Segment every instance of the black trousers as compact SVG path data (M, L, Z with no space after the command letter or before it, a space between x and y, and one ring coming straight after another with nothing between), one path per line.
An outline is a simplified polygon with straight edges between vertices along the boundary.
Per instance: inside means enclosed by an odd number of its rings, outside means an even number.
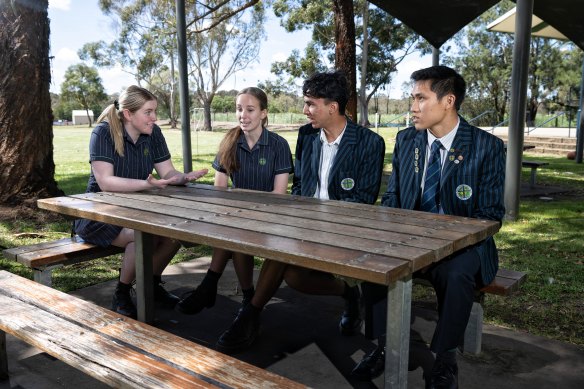
M441 261L433 265L424 272L416 275L427 279L432 283L437 295L439 319L431 343L431 350L436 353L440 353L456 348L463 337L470 315L474 299L475 289L480 279L480 259L475 249L472 249L453 254L450 258ZM387 288L378 284L364 283L362 285L364 303L372 305L373 313L372 334L376 337L384 335L386 327L387 307Z

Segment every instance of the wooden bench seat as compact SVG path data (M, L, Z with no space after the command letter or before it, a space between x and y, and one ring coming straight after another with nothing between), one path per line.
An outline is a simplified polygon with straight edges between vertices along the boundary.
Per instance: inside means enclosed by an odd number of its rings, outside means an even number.
M112 246L108 247L101 247L85 242L77 236L69 237L53 241L12 248L3 250L3 254L5 258L16 261L33 270L34 280L44 285L48 286L52 286L52 270L58 267L82 262L124 252L122 248Z
M526 280L527 274L522 272L499 268L496 277L491 284L476 291L475 301L473 305L467 328L466 328L462 347L464 352L475 354L481 353L482 339L483 317L483 307L485 294L490 294L503 296L507 296L517 291L522 283ZM373 317L372 306L365 306L365 335L371 337L372 332L371 323ZM413 283L420 285L431 287L430 281L422 278L414 278Z
M524 161L526 160L522 161L522 167L524 167L531 168L530 185L533 188L536 184L536 172L539 167L548 165L549 163L545 162L535 161Z
M211 387L234 388L304 388L305 386L293 381L151 326L125 317L91 303L5 271L0 271L0 377L8 378L8 357L6 353L6 333L10 334L79 370L113 387L152 388L196 388Z

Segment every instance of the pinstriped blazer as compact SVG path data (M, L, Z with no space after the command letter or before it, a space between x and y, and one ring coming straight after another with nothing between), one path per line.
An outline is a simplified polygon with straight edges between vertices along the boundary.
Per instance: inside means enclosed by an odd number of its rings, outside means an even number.
M329 175L328 189L329 199L373 204L378 197L385 153L385 143L382 137L370 130L360 126L348 120L346 128L342 138ZM311 197L315 195L319 177L322 144L320 138L320 129L314 129L310 123L299 129L295 155L295 165L292 190L292 194Z
M498 138L476 127L472 126L461 117L459 127L442 171L440 191L441 206L445 214L501 221L505 213L503 199L505 168L505 154L503 142ZM392 161L393 169L386 192L382 197L382 206L410 209L418 209L421 195L421 188L427 145L427 130L417 131L413 126L398 133ZM491 237L475 246L481 261L481 273L483 284L488 284L493 280L498 269L498 255L494 241Z

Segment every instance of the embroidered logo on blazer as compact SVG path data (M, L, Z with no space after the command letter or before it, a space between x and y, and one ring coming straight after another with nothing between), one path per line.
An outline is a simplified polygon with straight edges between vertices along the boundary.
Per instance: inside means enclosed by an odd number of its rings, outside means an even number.
M355 184L355 183L354 179L350 178L345 178L341 181L341 185L342 189L347 190L347 191L353 189Z
M460 184L456 189L456 195L458 199L465 201L471 198L472 196L472 188L468 185L464 184Z

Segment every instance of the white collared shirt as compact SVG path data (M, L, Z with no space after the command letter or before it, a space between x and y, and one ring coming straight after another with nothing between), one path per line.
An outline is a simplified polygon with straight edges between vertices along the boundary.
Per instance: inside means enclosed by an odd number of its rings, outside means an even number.
M460 124L460 118L457 123L453 130L441 138L436 137L427 129L427 138L426 153L425 160L424 171L421 183L421 193L423 193L425 181L426 172L431 152L431 146L435 140L439 140L443 147L440 150L441 168L444 169L445 164L448 154L453 142ZM440 205L439 213L443 214L444 213L442 208Z
M319 170L319 178L314 197L322 199L329 199L328 186L329 174L340 144L341 140L346 128L346 123L345 127L338 137L332 142L328 143L324 129L320 129L321 151L321 156Z

